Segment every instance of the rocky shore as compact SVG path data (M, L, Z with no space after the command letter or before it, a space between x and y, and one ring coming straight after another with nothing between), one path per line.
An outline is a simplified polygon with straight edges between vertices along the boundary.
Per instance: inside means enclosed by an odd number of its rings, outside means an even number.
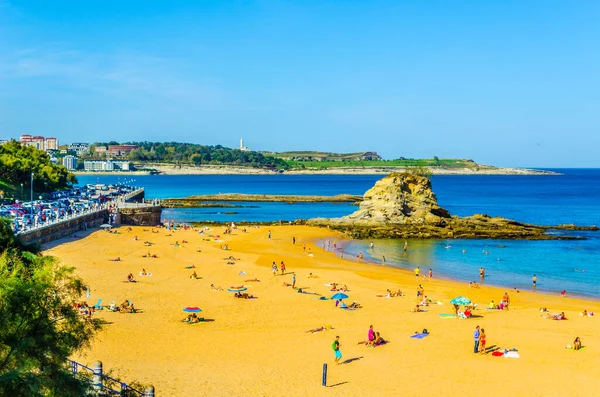
M464 239L523 239L534 240L557 239L582 239L582 237L563 234L549 234L547 230L598 230L596 226L588 227L570 225L548 226L531 225L499 217L492 217L482 214L462 218L452 215L445 209L439 206L429 180L424 177L408 173L393 173L376 182L375 186L366 192L358 210L346 217L329 219L319 218L308 220L309 225L324 226L345 232L356 238L412 238L435 239L457 238Z

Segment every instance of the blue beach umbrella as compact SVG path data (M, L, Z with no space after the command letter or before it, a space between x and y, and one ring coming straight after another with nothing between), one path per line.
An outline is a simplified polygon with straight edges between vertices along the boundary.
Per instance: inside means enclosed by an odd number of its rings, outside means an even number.
M348 297L349 296L343 293L336 293L330 298L333 299L347 299Z
M187 307L183 309L184 312L193 313L198 313L203 311L200 308L196 307Z
M471 304L471 301L467 298L462 296L458 296L450 301L451 304L462 305L467 305Z

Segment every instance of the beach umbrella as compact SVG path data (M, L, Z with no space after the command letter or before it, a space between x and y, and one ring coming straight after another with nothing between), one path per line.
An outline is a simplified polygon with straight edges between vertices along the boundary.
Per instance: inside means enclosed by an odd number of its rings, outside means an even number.
M244 287L243 285L241 286L233 286L228 289L229 292L234 292L234 293L246 291L247 289L247 287Z
M471 304L471 300L467 298L462 296L458 296L450 301L451 304L462 305L467 305Z
M343 293L336 293L330 298L333 299L347 299L348 297L349 296Z
M108 224L103 224L99 227L104 228L112 228L112 225Z
M190 313L198 313L203 311L200 308L196 307L186 307L182 310L185 312Z

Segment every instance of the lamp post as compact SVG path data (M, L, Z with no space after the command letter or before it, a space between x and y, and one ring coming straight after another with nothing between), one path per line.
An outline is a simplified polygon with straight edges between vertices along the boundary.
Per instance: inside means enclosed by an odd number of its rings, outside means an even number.
M31 214L33 218L33 182L34 174L35 173L31 172L31 178L30 195L30 202Z
M21 194L20 199L23 200L24 196L23 187L23 183L19 184L21 185Z

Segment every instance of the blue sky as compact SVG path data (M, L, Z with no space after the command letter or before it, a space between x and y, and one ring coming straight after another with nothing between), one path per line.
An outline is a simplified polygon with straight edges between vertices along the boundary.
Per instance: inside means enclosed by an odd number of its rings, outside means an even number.
M458 157L501 166L600 167L596 152L600 144L600 1L349 1L160 1L0 0L0 137L11 138L26 133L59 137L61 142L113 140L181 141L236 146L242 136L249 147L258 150L318 150L343 152L375 150L386 158L409 157Z

